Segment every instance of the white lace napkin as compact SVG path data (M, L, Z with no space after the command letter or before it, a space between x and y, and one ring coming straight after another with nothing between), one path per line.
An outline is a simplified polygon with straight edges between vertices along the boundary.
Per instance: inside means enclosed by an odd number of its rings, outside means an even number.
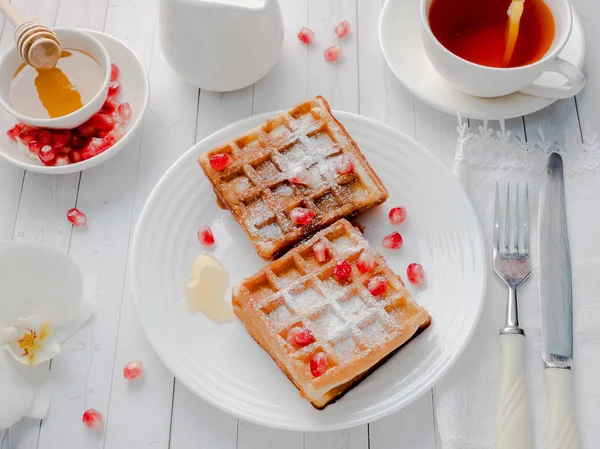
M530 187L531 209L532 276L519 290L520 323L526 332L527 344L526 377L531 404L536 449L545 449L546 417L546 397L541 354L540 311L538 292L537 225L539 189L548 154L552 151L559 151L564 158L567 211L573 272L574 332L574 364L575 392L582 449L598 448L600 425L600 147L597 135L587 131L582 142L580 136L566 137L564 144L546 141L541 130L539 139L529 139L529 144L523 137L504 130L503 124L495 123L496 131L486 124L471 134L464 123L457 128L459 133L455 163L455 175L470 197L481 224L488 253L488 285L482 317L471 343L458 363L435 389L435 407L439 434L443 449L482 449L493 448L500 369L500 353L498 331L504 324L507 290L491 269L491 244L495 185L498 180L503 192L509 181L514 191L517 181L522 189L527 181Z

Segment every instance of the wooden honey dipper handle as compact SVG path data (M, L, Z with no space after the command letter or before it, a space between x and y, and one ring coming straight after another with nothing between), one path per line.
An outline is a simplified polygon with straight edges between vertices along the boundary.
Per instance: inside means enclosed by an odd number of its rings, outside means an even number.
M16 29L14 37L18 52L26 63L38 69L42 69L53 68L59 60L62 49L61 45L56 35L51 29L43 25L38 24L36 20L25 20L12 4L7 0L0 0L0 9L5 16L13 25Z

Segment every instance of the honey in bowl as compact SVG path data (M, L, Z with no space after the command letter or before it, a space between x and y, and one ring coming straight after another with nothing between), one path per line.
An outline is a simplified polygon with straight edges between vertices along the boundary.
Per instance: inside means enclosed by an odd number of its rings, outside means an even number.
M96 95L102 86L105 74L99 63L91 56L81 51L73 49L67 49L62 51L60 58L56 66L50 69L36 69L24 63L16 72L10 85L10 98L14 108L23 115L34 118L55 118L69 114L79 109Z
M507 24L509 18L507 12L512 0L433 0L428 12L429 25L433 34L442 45L457 56L474 63L491 67L518 67L534 63L544 56L553 42L555 31L555 24L551 11L543 0L526 0L520 23L517 41L510 61L505 65L504 58Z

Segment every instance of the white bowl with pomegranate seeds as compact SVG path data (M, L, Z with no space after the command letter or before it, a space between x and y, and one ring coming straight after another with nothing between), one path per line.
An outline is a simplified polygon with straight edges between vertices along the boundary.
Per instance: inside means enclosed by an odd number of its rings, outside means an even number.
M66 134L63 130L15 128L16 122L14 117L4 110L0 109L0 136L0 156L21 168L45 174L63 174L81 171L95 166L107 160L126 147L140 127L146 110L149 98L149 83L145 68L134 52L125 44L112 36L96 31L86 30L106 48L111 62L118 67L118 75L109 88L117 95L110 95L100 111L87 122ZM110 75L115 79L114 72Z
M381 252L393 270L401 276L418 301L432 316L431 326L343 397L322 411L315 410L249 335L239 320L219 325L200 314L190 315L181 304L192 261L199 253L208 251L227 268L229 275L227 301L231 300L231 288L264 266L247 237L229 213L216 204L214 191L195 161L199 155L259 124L272 114L253 117L224 128L195 145L168 170L153 190L140 216L133 240L131 263L132 285L137 309L149 341L167 367L192 391L215 406L241 418L263 425L286 429L310 431L347 428L381 418L411 403L429 390L456 361L465 347L477 323L482 308L486 274L486 258L479 224L469 200L453 176L433 155L412 139L387 125L349 113L333 112L354 138L389 191L390 197L384 204L354 219L365 227L365 235L372 247ZM407 282L407 269L412 262L422 264L425 281L423 287L417 288ZM399 249L383 249L383 239L395 231L401 234L403 243ZM201 245L197 232L204 224L212 229L214 244L200 231ZM391 236L384 245L391 248L399 246L400 239ZM406 216L402 224L403 211L389 211L397 206L406 206ZM412 267L411 277L417 281L422 273Z

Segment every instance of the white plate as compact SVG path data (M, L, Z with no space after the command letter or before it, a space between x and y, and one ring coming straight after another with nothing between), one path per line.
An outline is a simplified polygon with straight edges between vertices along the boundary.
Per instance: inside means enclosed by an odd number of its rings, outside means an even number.
M306 401L270 358L253 340L239 321L221 325L212 324L204 315L189 315L180 304L192 259L203 250L195 237L198 226L207 223L214 231L217 244L213 252L230 271L229 289L264 266L246 236L228 212L217 207L211 186L195 161L199 155L257 125L273 114L252 117L224 128L193 146L166 172L149 197L140 217L134 236L131 261L132 285L137 309L150 342L164 363L184 385L212 404L238 417L264 425L285 429L310 431L347 428L381 418L409 404L432 387L456 360L465 346L477 322L482 306L486 275L483 242L478 222L469 200L455 179L441 163L417 142L389 126L352 114L337 111L336 115L355 139L389 190L390 198L384 205L361 216L356 220L366 226L366 236L375 248L381 250L381 238L397 228L404 236L404 247L397 251L382 251L393 269L404 277L408 263L420 262L424 267L428 281L427 289L413 292L434 319L431 326L339 401L319 412ZM408 207L408 220L400 226L392 226L387 217L389 207L403 204Z
M379 23L379 41L385 59L391 71L410 91L424 102L441 111L455 115L460 114L466 118L497 120L511 118L529 114L537 111L551 104L556 100L517 93L497 98L486 98L470 96L457 90L440 76L428 59L423 48L421 31L420 0L388 0L382 10ZM582 69L585 53L585 42L582 24L577 14L573 10L573 28L569 39L560 56ZM555 86L561 85L566 81L560 75L553 73L545 73L537 82L544 85Z
M136 55L126 44L115 38L104 33L91 30L84 30L96 37L105 47L112 62L118 65L120 69L119 79L123 85L118 99L121 103L129 102L132 109L132 117L126 128L127 132L123 138L109 149L94 157L78 163L61 166L45 166L37 158L33 158L19 150L16 144L8 138L5 132L13 126L16 122L15 118L1 107L0 110L0 156L21 168L44 174L64 174L78 172L95 166L109 159L126 147L140 127L145 113L149 98L149 84L147 74L143 65Z

